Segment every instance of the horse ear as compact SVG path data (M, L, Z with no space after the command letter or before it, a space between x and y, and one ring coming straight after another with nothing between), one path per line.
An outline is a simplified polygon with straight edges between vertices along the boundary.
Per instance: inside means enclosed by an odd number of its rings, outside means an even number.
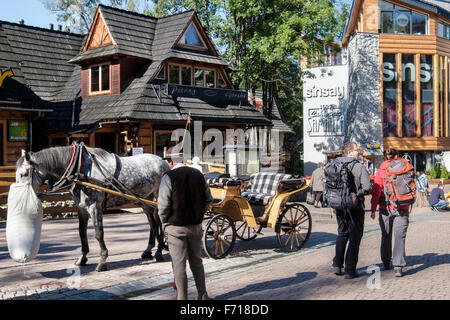
M22 157L25 157L25 160L29 162L30 160L30 154L26 151L22 149Z

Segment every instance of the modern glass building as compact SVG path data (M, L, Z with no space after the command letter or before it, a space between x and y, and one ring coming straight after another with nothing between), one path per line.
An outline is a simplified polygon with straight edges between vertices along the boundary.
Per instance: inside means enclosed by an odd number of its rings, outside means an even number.
M346 138L359 142L364 146L379 144L384 148L391 147L398 150L415 165L417 171L429 169L439 157L446 156L450 146L450 0L354 0L351 12L342 41L342 47L348 49L349 59L349 95Z

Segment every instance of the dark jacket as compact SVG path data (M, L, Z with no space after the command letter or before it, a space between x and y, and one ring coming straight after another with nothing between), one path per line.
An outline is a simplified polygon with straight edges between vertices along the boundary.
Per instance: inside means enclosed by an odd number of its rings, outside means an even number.
M196 169L183 166L167 172L162 179L159 189L158 204L158 214L162 223L164 228L168 225L180 226L195 225L202 223L203 217L212 200L212 198L209 187L206 182L203 175Z

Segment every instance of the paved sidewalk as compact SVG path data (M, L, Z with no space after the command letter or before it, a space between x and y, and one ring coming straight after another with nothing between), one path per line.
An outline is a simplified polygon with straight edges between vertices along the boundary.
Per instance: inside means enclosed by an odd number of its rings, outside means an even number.
M348 280L332 274L331 263L335 248L333 240L316 244L301 252L278 259L275 263L262 263L207 277L208 294L214 299L223 300L332 300L336 299L355 300L431 300L450 299L450 212L433 213L427 208L420 209L414 208L411 215L406 244L407 252L407 265L403 278L395 278L393 270L381 271L381 262L379 257L380 233L377 220L368 219L360 249L360 257L358 265L359 278ZM139 297L151 300L174 299L174 290L166 290L159 293ZM195 297L195 288L191 285L190 292L191 298Z
M367 281L370 277L366 273L367 267L379 263L379 248L380 234L377 220L372 220L367 216L365 234L361 247L359 271L364 275L359 279L345 280L330 273L330 263L333 256L336 233L336 223L329 210L309 207L313 217L313 232L305 248L296 253L287 254L279 250L273 230L263 228L263 235L250 242L238 242L231 255L221 260L204 259L209 295L215 299L432 299L450 299L450 257L448 253L449 243L450 213L433 213L427 208L413 210L407 240L408 265L404 278L396 279L391 271L381 272L381 289L368 290ZM174 298L174 291L171 287L173 280L169 254L165 252L166 262L159 263L140 259L140 254L147 244L148 228L145 214L119 214L105 216L105 240L110 253L107 272L99 273L94 271L99 255L98 245L94 237L92 225L88 231L91 251L87 267L80 269L73 267L73 263L80 253L80 241L78 235L78 219L44 221L39 256L23 267L9 258L5 238L5 226L0 226L0 299L73 300L136 299L160 300ZM191 280L190 294L193 299L196 294Z

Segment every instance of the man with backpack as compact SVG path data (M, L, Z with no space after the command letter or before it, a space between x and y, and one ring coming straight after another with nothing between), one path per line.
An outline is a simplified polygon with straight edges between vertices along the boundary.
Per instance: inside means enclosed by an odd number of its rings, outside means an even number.
M391 258L393 263L396 277L403 277L403 268L406 264L405 242L407 229L409 224L409 212L415 200L415 190L414 167L405 159L398 157L398 152L394 149L388 149L384 151L385 160L380 166L377 172L372 190L371 209L371 218L374 219L377 206L379 205L379 222L382 235L380 252L384 270L392 269L391 264ZM392 236L394 233L394 249L392 253Z
M361 150L357 143L353 142L347 142L342 145L343 156L332 160L324 168L325 173L324 196L328 205L335 210L338 227L338 234L336 242L335 256L333 260L333 270L336 275L343 275L343 268L345 272L344 279L351 279L359 276L356 270L358 259L360 243L363 235L364 227L364 194L370 192L371 188L370 176L363 164L359 162Z

